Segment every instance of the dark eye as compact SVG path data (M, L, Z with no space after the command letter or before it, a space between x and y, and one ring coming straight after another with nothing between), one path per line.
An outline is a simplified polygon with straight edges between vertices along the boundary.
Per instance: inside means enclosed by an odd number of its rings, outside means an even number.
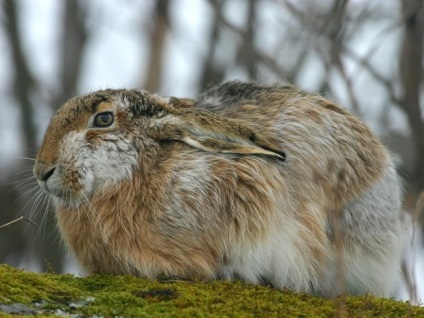
M104 112L97 114L94 118L94 119L93 123L94 127L107 127L111 125L114 121L114 116L112 112Z

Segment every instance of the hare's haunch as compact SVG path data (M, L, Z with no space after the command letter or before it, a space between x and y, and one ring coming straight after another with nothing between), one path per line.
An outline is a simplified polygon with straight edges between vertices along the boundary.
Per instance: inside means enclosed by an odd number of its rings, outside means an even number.
M346 291L354 294L371 293L390 296L398 282L405 234L401 210L402 187L390 155L378 139L358 118L323 97L306 93L290 86L231 81L212 88L196 100L160 97L141 90L105 90L73 98L60 108L48 127L34 167L34 173L40 185L53 201L62 238L89 273L132 274L154 278L163 275L209 279L238 277L253 283L266 281L279 288L289 288L297 291L334 296Z

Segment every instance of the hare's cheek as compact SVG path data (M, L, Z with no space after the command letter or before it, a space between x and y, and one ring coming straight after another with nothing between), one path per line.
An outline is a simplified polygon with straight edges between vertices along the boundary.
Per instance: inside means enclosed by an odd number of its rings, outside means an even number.
M103 142L101 147L99 147L93 151L92 159L93 161L92 168L96 184L96 187L109 186L125 180L130 180L132 177L134 168L138 165L138 154L133 145L125 140L116 140L113 142Z

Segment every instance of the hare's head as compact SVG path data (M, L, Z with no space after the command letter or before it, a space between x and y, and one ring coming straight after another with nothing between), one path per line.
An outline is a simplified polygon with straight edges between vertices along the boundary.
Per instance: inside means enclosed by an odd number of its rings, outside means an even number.
M56 204L75 207L96 193L125 180L131 179L135 171L144 172L161 156L163 143L167 141L181 142L203 151L219 153L264 155L284 159L284 154L272 149L271 143L267 142L260 134L246 124L222 118L213 113L191 107L195 101L187 99L162 98L141 90L105 90L73 98L60 108L48 127L34 167L34 174L41 188L51 196Z

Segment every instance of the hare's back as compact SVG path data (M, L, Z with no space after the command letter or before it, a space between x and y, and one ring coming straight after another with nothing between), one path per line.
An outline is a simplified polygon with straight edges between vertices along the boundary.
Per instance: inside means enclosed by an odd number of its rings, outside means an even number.
M348 198L352 199L376 182L382 177L385 169L390 163L390 158L385 148L379 140L361 120L343 108L321 96L304 92L292 86L275 84L270 85L248 82L231 81L213 88L201 95L195 107L215 112L225 117L244 121L262 133L275 143L275 148L285 152L287 157L286 162L282 164L282 168L293 175L293 182L299 182L303 184L321 184L337 194L345 204Z

